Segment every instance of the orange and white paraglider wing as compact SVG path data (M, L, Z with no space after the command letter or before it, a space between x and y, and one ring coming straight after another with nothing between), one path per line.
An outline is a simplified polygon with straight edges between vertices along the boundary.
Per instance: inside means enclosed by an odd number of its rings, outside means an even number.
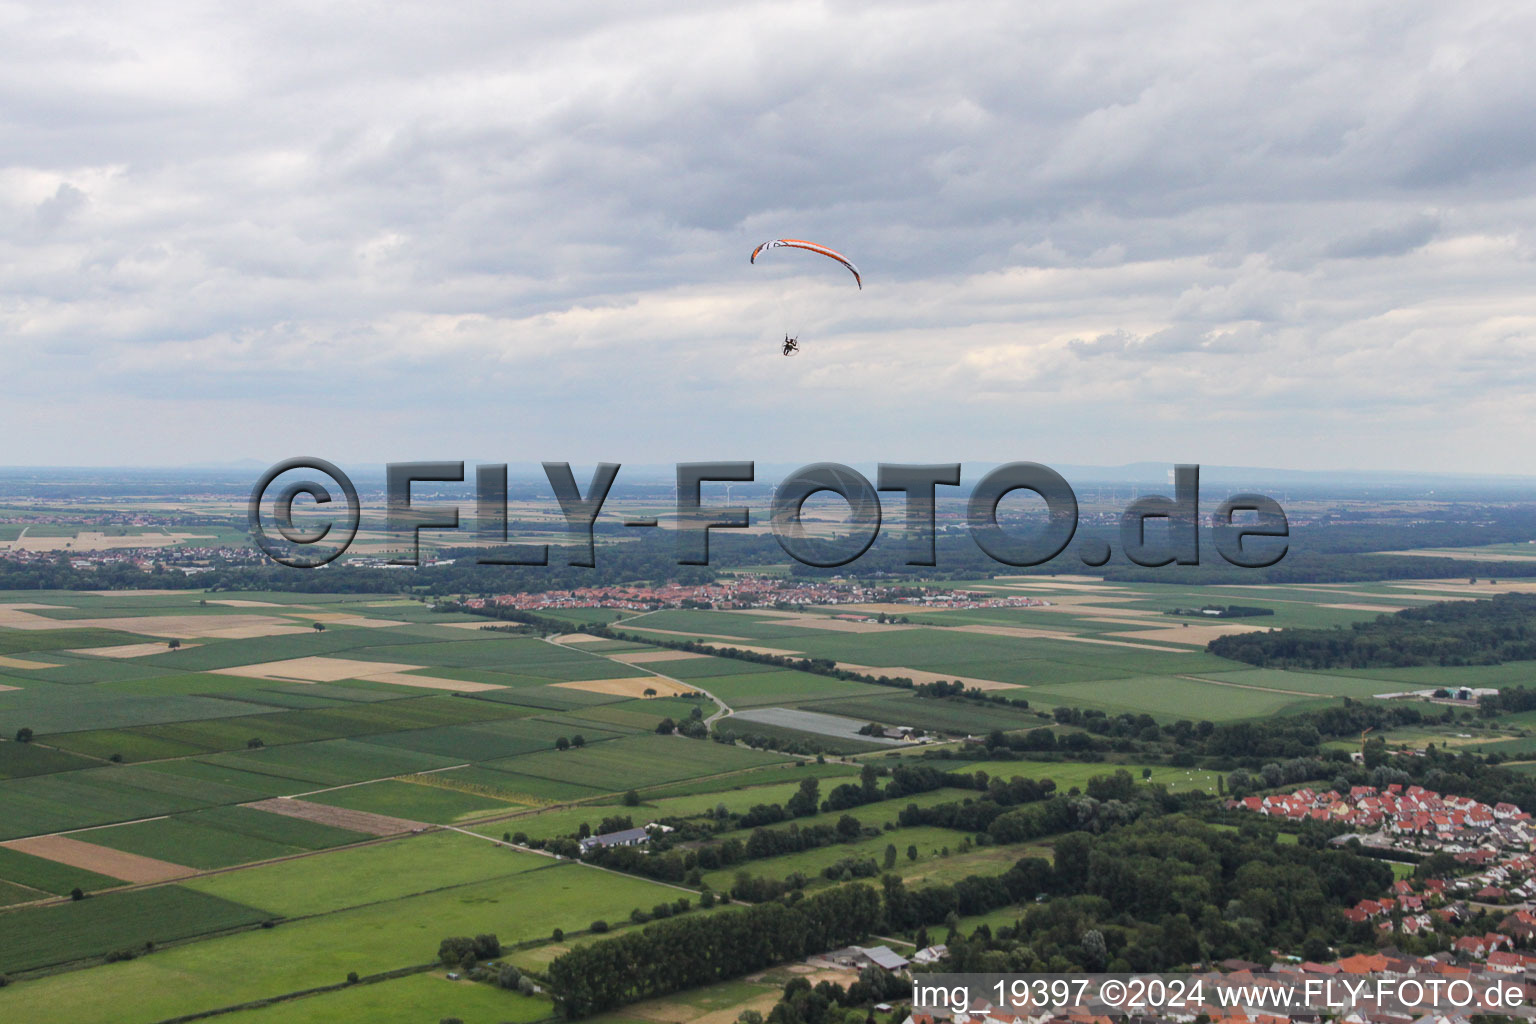
M759 255L768 249L779 247L790 247L803 249L826 256L842 264L852 273L859 288L862 289L862 282L859 270L849 259L837 251L825 246L805 240L784 238L786 239L774 239L761 244L753 250L750 261L754 264Z

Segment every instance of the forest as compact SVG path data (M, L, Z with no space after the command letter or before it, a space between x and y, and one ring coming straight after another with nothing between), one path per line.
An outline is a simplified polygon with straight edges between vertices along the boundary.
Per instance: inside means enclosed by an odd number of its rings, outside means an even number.
M1485 601L1439 602L1380 616L1372 620L1334 629L1290 629L1239 634L1217 638L1208 645L1210 653L1262 667L1309 669L1484 665L1536 659L1536 594L1506 593Z

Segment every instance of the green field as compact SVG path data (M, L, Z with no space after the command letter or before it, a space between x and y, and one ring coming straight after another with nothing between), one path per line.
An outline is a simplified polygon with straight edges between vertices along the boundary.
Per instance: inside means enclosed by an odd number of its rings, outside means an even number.
M627 737L578 749L530 754L491 762L490 767L590 786L609 793L782 761L785 756L705 741L651 734Z
M818 702L813 710L889 725L914 725L926 730L957 734L985 734L997 729L1009 731L1037 728L1050 723L1031 712L1000 705L962 703L951 700L924 699L909 693L893 692L888 695ZM1007 694L1024 698L1025 690Z
M531 997L464 980L448 981L440 971L355 986L221 1016L217 1020L231 1024L311 1024L320 1020L330 1024L370 1024L390 1020L432 1022L449 1016L476 1022L503 1022L507 1024L528 1024L553 1017L553 1006L546 998Z
M209 1008L226 1006L343 981L350 970L365 975L433 961L441 937L492 932L505 944L548 936L555 926L574 932L599 917L620 921L636 906L647 908L680 895L675 889L570 863L556 864L511 878L475 883L379 903L166 949L136 960L17 983L4 996L47 1009L47 1016L35 1019L83 1024L147 1024Z
M875 696L887 693L885 688L792 670L775 671L719 676L689 680L733 708L783 705L791 706L814 700L837 697Z
M191 879L184 886L286 917L301 917L328 913L491 879L505 878L551 865L550 858L513 850L456 832L437 832L338 851L322 856L303 858Z
M75 833L72 838L114 849L202 869L216 868L293 855L316 849L362 841L371 837L298 819L242 807L221 807L199 812Z
M105 875L63 864L0 846L0 879L54 895L68 895L76 886L87 892L122 885L122 881Z
M1199 769L1176 768L1163 765L1144 766L1135 764L1025 761L999 761L968 762L962 770L968 772L982 771L992 777L1007 779L1018 777L1053 780L1061 792L1075 787L1084 788L1092 777L1113 775L1116 770L1127 770L1140 783L1144 769L1149 767L1151 772L1150 782L1166 784L1172 793L1196 789L1215 794L1217 773ZM941 766L947 762L935 762Z
M141 950L147 941L161 943L180 938L255 924L270 916L252 908L174 885L92 897L82 901L0 913L0 972L13 972L100 955L119 949Z
M462 792L417 782L387 780L311 794L306 799L317 803L437 824L448 824L497 812L508 812L518 809L514 803L469 792Z
M919 863L942 856L943 849L957 850L966 834L931 826L917 826L894 830L850 843L841 843L747 862L704 874L704 882L711 888L722 891L729 891L738 872L771 879L782 879L797 872L816 879L823 869L845 858L872 858L881 863L887 844L895 844L899 854L898 863ZM907 862L905 852L908 845L916 845L919 855L917 862Z

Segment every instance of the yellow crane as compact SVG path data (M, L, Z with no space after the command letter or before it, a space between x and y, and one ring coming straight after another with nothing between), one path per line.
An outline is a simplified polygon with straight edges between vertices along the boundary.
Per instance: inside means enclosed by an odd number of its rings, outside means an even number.
M1360 750L1362 763L1364 760L1364 752L1367 734L1374 731L1374 727L1369 727L1362 731L1361 735Z

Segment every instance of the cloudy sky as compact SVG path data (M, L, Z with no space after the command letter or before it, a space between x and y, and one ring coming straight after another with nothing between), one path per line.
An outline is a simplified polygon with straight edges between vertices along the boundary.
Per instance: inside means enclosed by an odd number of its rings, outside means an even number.
M1520 3L936 3L592 4L110 4L54 0L0 6L0 465L164 465L315 454L340 462L436 459L1034 461L1112 465L1137 460L1266 466L1536 473L1536 130L1536 8ZM746 256L774 236L812 238L845 251L864 271L864 291L828 260ZM778 355L785 331L801 334L802 355Z

